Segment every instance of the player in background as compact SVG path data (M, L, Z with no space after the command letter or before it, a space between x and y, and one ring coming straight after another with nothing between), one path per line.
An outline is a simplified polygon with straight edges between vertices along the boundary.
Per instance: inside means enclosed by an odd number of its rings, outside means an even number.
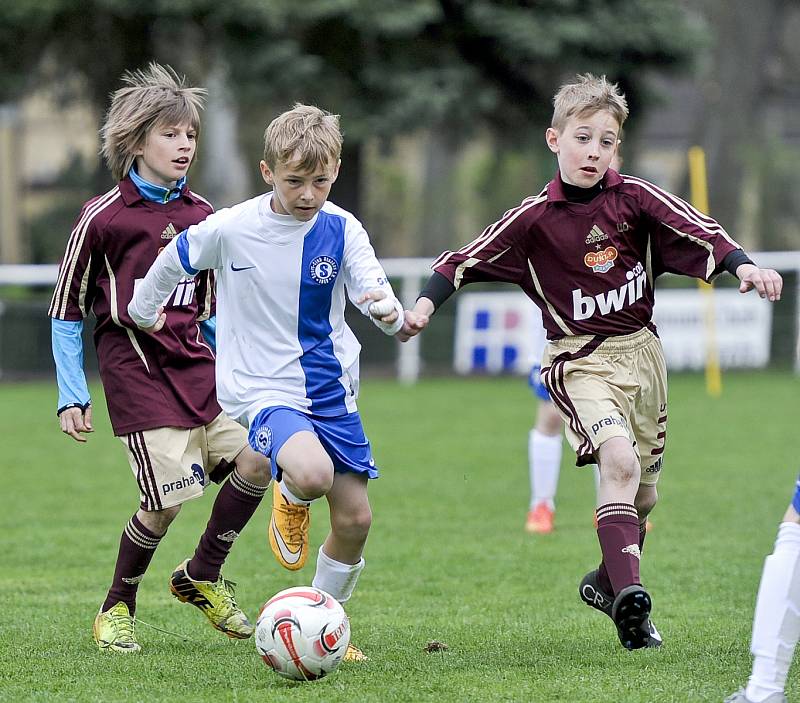
M765 559L756 603L751 643L751 649L754 659L751 675L746 686L726 699L726 703L786 703L787 699L784 693L786 680L800 633L800 477L798 477L793 498L786 511L779 527L773 553Z
M457 252L445 252L433 263L433 273L412 311L407 311L400 340L421 332L436 309L455 291L468 283L494 281L516 283L541 309L549 340L542 364L542 378L562 417L579 465L597 462L600 468L597 515L597 533L602 555L599 568L588 573L579 586L580 598L613 619L621 644L628 649L659 646L662 639L650 620L652 601L639 576L645 519L655 505L667 430L667 383L663 351L652 320L655 279L665 271L710 280L725 269L739 278L741 293L755 288L760 296L774 302L781 296L782 280L775 270L758 268L715 220L701 213L682 200L648 182L609 169L628 110L624 95L603 77L584 75L561 87L554 98L554 115L545 141L558 160L557 176L537 195L526 199Z
M59 391L58 415L62 432L82 443L93 430L91 400L83 369L82 326L90 310L96 318L94 338L112 429L123 445L140 494L139 508L123 529L112 583L92 628L99 649L126 653L140 650L135 634L136 592L156 549L184 502L202 495L208 479L220 482L230 473L215 500L208 525L192 558L176 568L169 585L177 599L199 606L214 627L232 638L250 638L254 628L236 603L229 583L220 577L220 569L234 541L260 503L270 479L268 462L248 446L246 431L222 412L214 393L214 353L201 334L200 325L213 338L214 324L213 278L210 271L183 277L161 298L170 311L169 325L157 338L141 333L128 315L127 306L136 285L167 243L183 229L206 218L213 210L209 203L188 189L185 177L195 155L205 89L190 87L170 68L151 63L147 69L124 74L124 86L115 92L101 133L102 153L118 185L84 205L66 247L49 312L52 322L52 345Z
M379 476L357 408L360 345L343 318L347 297L385 333L393 336L403 325L403 311L376 257L362 224L351 214L326 200L339 172L342 138L337 117L312 106L298 105L274 119L266 129L261 174L273 190L218 213L182 232L165 250L140 284L128 309L133 319L157 338L166 317L159 305L180 278L207 267L217 272L219 319L217 331L217 392L222 408L249 428L249 445L271 459L273 476L280 483L274 493L270 538L277 560L289 568L304 560L308 547L308 503L324 495L330 507L331 530L319 551L313 584L344 603L350 598L364 565L363 551L372 520L367 491L368 480ZM280 505L296 506L300 519L276 519ZM365 655L351 645L344 659L361 661Z

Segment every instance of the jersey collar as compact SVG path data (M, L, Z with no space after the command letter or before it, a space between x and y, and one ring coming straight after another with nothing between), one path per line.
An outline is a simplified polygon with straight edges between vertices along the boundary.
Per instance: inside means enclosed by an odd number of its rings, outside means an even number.
M547 185L547 198L549 202L569 202L563 188L563 183L558 170L556 175L552 181ZM602 179L603 189L613 188L623 183L623 179L619 173L609 168Z

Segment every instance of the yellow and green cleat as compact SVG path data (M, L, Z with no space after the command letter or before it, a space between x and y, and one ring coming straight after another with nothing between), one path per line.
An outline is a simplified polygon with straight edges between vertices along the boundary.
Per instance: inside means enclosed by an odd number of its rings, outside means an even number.
M342 661L347 662L365 662L369 661L369 657L364 654L362 650L352 644L348 644L348 647Z
M98 613L93 625L93 638L101 651L113 651L123 653L132 653L141 649L135 638L135 618L131 616L127 605L120 601L107 611Z
M170 590L179 601L192 604L203 612L214 628L235 639L246 639L252 636L254 628L234 599L234 583L220 577L216 582L204 581L196 581L190 578L186 570L189 559L177 566L170 578Z

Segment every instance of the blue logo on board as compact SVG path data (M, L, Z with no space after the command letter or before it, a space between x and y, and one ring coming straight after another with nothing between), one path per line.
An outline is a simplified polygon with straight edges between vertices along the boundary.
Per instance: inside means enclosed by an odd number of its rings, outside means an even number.
M311 261L309 269L309 273L312 279L319 285L325 285L335 278L338 271L338 265L335 259L329 256L320 256Z

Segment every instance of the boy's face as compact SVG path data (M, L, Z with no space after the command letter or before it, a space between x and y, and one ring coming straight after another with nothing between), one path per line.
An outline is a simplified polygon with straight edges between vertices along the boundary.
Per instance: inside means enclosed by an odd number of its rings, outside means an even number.
M614 116L608 111L602 110L597 112L570 117L563 129L557 130L551 127L546 132L546 141L549 148L557 156L561 177L565 183L584 188L589 188L595 185L602 179L616 152L619 141L620 126Z
M290 215L302 222L311 220L324 204L338 175L340 160L330 161L325 166L318 166L310 170L301 170L297 162L278 163L273 171L264 160L259 163L264 181L273 187L272 209L279 214Z
M177 180L186 175L196 152L196 130L189 124L181 125L155 125L147 134L143 145L134 152L136 159L136 170L141 177L148 181L168 188L174 186Z

